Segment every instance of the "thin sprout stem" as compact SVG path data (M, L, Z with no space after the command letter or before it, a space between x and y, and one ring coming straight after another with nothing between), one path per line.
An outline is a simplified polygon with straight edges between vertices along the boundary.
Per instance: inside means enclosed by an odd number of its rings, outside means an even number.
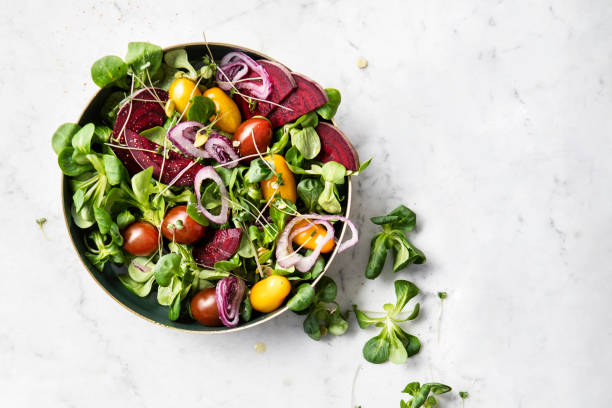
M256 219L255 222L258 222L259 219L263 213L271 203L273 200L275 195L278 191L280 187L281 186L277 186L270 198L266 203L265 205Z
M242 161L242 160L257 156L259 155L257 154L251 154L253 155L248 155L235 160L230 161L222 164L220 164L213 166L215 169L220 167L224 167L224 166Z
M297 254L299 250L301 250L308 241L307 239L303 244L296 249L294 251L292 247L293 252L291 252L283 257L277 259L277 262L280 261L287 259L295 254ZM289 244L291 243L290 241Z
M255 80L261 80L264 78L260 77L248 77L250 78L246 78L233 81L216 81L217 83L232 84L243 82L245 82Z
M247 208L243 207L240 203L234 201L227 197L223 198L230 203L242 209L248 213L252 216L255 217L256 215ZM270 227L271 228L276 232L277 232L276 228L271 224L267 222L267 221L264 216L263 221L266 223L259 222L261 225ZM254 206L250 201L246 200L248 202L252 205ZM258 212L259 210L255 207L253 208L256 208Z
M154 201L161 196L180 179L184 173L188 171L192 166L196 164L196 162L195 161L191 161L184 169L180 171L170 183L167 184L165 188L154 197L153 201Z
M115 144L109 143L103 143L106 145L113 147L120 148L118 149L134 150L148 152L157 154L161 154L161 153L156 151L142 148L137 148Z
M155 101L159 103L162 108L164 108L164 104L163 103L154 90L154 87L152 82L150 79L149 73L148 69L144 69L148 77L151 84L151 86L146 85L146 83L141 80L137 75L133 75L140 83L143 87L143 90L148 90L149 92L153 97ZM151 101L149 100L144 100L147 101Z
M264 158L259 149L256 142L253 129L251 129L251 137L255 148L257 153L261 158L262 160L266 165L273 173L277 178L278 180L278 174L269 162Z
M443 308L444 300L442 299L440 299L440 310L438 318L437 331L437 343L440 344L440 337L441 327L443 312Z
M245 198L243 199L249 204L256 210L258 214L256 215L261 216L263 216L263 212L258 209L254 203L253 203L249 200ZM267 221L265 217L261 218L265 223L265 225L269 227L276 233L278 232L278 231L275 226ZM255 214L254 214L247 209L246 211L248 211L251 215L255 216Z

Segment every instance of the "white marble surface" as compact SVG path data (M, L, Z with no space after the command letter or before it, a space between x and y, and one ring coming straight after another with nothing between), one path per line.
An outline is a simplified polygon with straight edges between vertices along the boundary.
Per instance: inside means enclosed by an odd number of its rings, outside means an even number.
M321 1L156 2L36 1L4 2L0 10L0 80L3 133L0 160L1 283L0 288L0 394L3 407L180 406L221 407L397 407L402 387L411 380L440 381L471 393L466 408L609 406L612 371L611 255L612 95L612 5L608 0L526 1L404 1L387 2ZM422 352L404 365L371 365L361 358L361 346L375 332L359 330L353 319L348 334L314 343L302 333L300 317L288 313L268 324L229 336L206 336L163 329L134 316L109 298L85 272L68 239L60 207L60 177L49 141L58 123L75 120L96 89L89 76L90 63L104 54L123 54L129 40L144 40L163 45L200 40L204 30L210 40L240 44L263 51L344 94L338 121L364 158L374 156L373 166L358 180L353 210L363 237L357 248L339 257L330 274L341 283L340 302L372 309L393 298L391 280L401 277L414 281L422 290L423 315L410 328L423 342ZM388 268L376 282L362 277L374 228L367 218L384 213L403 202L417 212L420 222L412 240L428 254L428 263L393 276ZM448 290L438 345L435 334L439 307L436 291ZM46 239L33 220L47 216ZM252 347L260 340L268 346L265 354L256 354ZM445 398L442 407L460 407L458 398ZM366 70L356 68L359 56L370 61Z

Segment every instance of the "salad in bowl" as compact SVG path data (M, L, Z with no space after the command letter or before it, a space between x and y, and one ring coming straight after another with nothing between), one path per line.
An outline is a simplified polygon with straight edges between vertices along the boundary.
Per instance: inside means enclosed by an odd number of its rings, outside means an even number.
M62 123L51 140L64 176L63 189L66 220L74 244L90 273L115 299L143 317L166 326L199 331L226 331L247 327L277 315L288 307L297 312L336 254L358 243L357 228L348 218L350 207L350 177L365 169L370 161L360 164L356 150L332 120L341 100L337 89L323 88L316 82L255 51L218 43L189 44L165 49L149 43L129 43L126 57L106 56L95 62L91 69L92 79L101 89L88 106L78 123ZM327 313L335 319L342 318L339 310ZM351 232L350 239L342 241L347 225Z

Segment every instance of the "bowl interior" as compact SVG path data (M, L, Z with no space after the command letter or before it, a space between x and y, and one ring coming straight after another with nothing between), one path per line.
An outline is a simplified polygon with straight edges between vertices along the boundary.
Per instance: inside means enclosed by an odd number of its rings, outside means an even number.
M68 177L64 176L62 182L63 209L67 226L71 239L80 258L85 267L91 275L108 294L127 309L145 319L157 324L172 328L190 331L213 333L236 331L251 327L271 319L287 310L286 306L268 314L256 316L250 321L235 328L219 327L207 327L193 321L171 321L168 317L168 308L158 304L156 298L157 293L154 289L147 297L142 298L137 296L125 288L117 278L117 274L126 272L126 267L108 262L101 272L84 256L87 251L84 240L87 230L83 230L76 226L71 215L72 194ZM83 125L90 122L100 123L99 113L102 106L112 89L102 89L94 96L79 119L79 124ZM210 49L216 60L231 51L242 51L255 59L272 59L258 52L234 45L217 43L209 43ZM202 43L192 43L165 48L164 52L179 48L186 48L190 61L198 61L208 54L206 46ZM351 185L350 179L346 186L347 207L345 216L349 217L351 198ZM324 275L336 254L338 245L328 257L324 271L313 284ZM339 240L343 237L346 228L344 224L339 234Z

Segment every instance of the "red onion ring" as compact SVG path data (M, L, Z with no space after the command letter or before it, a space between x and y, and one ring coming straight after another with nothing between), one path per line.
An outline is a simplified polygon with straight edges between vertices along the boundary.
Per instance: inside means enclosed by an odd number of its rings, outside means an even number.
M234 88L241 90L248 90L252 97L264 99L270 95L271 91L271 83L268 72L259 64L244 53L240 52L230 52L221 59L216 75L217 85L223 90L228 91ZM255 72L259 76L252 81L245 81L235 82L241 79L247 74L248 70ZM254 82L261 81L261 83Z
M207 151L198 148L194 146L196 136L197 132L205 127L201 123L194 121L188 121L177 124L168 131L168 137L171 141L180 151L193 157L207 159L211 157Z
M239 320L239 311L242 300L246 291L246 286L243 280L234 276L230 276L222 279L217 283L216 290L216 301L220 319L223 324L228 327L237 327Z
M358 232L353 222L347 218L342 216L311 214L308 214L295 217L286 225L279 238L276 250L276 256L278 264L285 269L294 266L299 272L307 272L313 267L323 247L330 239L334 239L334 230L329 221L342 221L349 225L352 233L351 239L345 242L338 247L337 252L339 253L352 246L358 242ZM322 225L326 227L327 233L324 238L320 240L317 246L310 255L304 256L293 250L292 243L292 238L300 232L303 232L305 227L300 227L294 233L293 228L298 222L305 219L310 219L312 223Z
M226 168L235 168L238 164L239 156L236 150L232 145L231 141L226 137L213 130L211 132L207 141L205 142L203 150L194 146L195 139L198 131L205 127L200 123L195 121L189 121L175 125L168 133L168 137L172 142L181 152L196 158L208 159L212 158Z
M240 157L236 150L232 145L232 142L226 137L214 131L212 131L208 139L204 145L204 148L210 158L214 159L224 167L229 168L233 168L237 166Z
M194 188L196 196L198 211L211 221L221 225L227 222L229 213L228 209L227 190L220 177L212 166L206 166L197 172L194 179ZM205 209L201 202L201 193L200 191L202 182L208 179L213 180L219 187L221 198L221 210L218 215L214 215Z

